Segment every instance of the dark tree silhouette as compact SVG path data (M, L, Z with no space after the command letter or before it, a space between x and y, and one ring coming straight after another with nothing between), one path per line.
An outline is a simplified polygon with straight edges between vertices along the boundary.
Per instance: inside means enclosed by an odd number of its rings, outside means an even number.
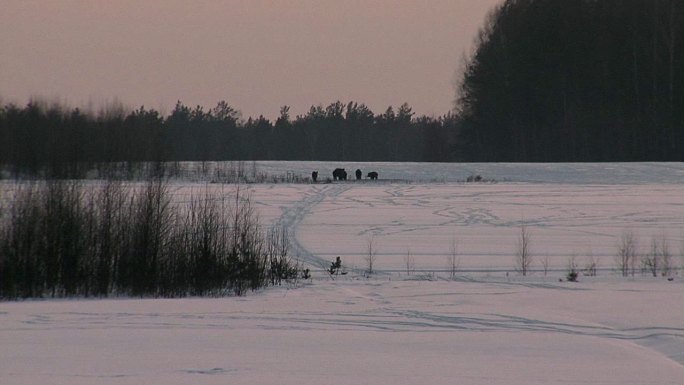
M593 161L684 160L684 53L684 5L674 0L574 0L562 1L540 0L508 0L493 10L478 36L476 50L466 62L457 105L461 120L460 147L466 159L492 161Z
M240 113L223 100L207 111L203 106L189 107L178 101L169 115L164 117L157 111L143 107L127 112L119 106L107 109L99 115L40 101L32 101L23 108L11 104L0 107L0 166L4 166L15 175L39 175L62 178L82 177L92 167L116 172L121 167L131 175L139 162L156 162L161 168L161 162L241 160L315 160L338 161L447 161L460 158L454 151L458 123L448 115L439 118L423 117L415 118L410 106L403 104L395 114L393 106L377 116L364 104L335 102L327 106L312 106L307 114L291 119L288 105L281 108L280 115L274 123L262 116L241 121Z

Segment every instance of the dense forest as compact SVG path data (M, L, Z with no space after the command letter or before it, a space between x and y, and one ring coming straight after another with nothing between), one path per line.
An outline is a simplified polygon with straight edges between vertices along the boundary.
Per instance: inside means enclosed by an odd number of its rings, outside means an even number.
M46 172L50 175L77 174L73 167L84 167L101 162L240 160L324 160L391 161L453 161L451 149L455 140L455 116L448 114L439 118L415 117L410 106L404 104L395 110L391 107L381 114L375 114L363 104L335 102L327 106L312 106L307 114L291 118L287 106L282 107L278 118L273 122L263 117L242 119L238 111L222 100L216 107L206 111L200 106L191 108L179 102L168 116L164 117L158 111L142 108L127 113L123 108L112 108L97 114L34 101L22 108L8 104L0 109L0 164L4 164L16 175Z
M476 41L476 50L466 62L457 105L462 136L459 145L465 159L476 161L684 161L684 2L675 0L507 0L490 14Z
M74 175L98 162L238 160L406 161L498 161L521 162L600 161L684 161L684 3L674 0L507 0L492 10L476 39L475 49L465 60L453 111L439 117L416 116L408 103L376 114L363 104L354 102L312 106L306 114L291 117L286 105L274 121L261 117L243 119L237 109L222 100L214 108L190 107L179 102L168 116L143 107L133 110L109 107L99 114L34 100L23 107L11 104L0 106L0 165L14 174Z

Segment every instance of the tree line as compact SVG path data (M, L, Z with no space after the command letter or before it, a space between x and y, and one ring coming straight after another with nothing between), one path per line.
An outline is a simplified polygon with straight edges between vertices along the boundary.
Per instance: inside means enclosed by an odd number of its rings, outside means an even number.
M16 173L77 174L90 163L113 162L232 160L405 161L541 161L684 161L684 3L675 0L506 0L493 9L476 37L474 50L464 61L453 111L439 117L417 116L408 103L376 113L362 103L352 102L312 106L307 113L291 118L289 106L283 106L275 121L262 117L243 119L239 111L222 100L213 108L189 107L179 102L166 117L154 109L140 108L130 111L115 106L98 114L33 100L23 107L9 104L0 107L0 164Z
M460 147L466 159L488 161L684 161L684 3L676 0L507 0L492 11L476 39L476 48L465 63L457 104L461 127Z
M121 108L115 108L96 114L38 101L31 101L24 108L9 104L0 108L0 163L16 174L37 174L78 176L96 163L114 162L238 160L269 160L448 161L454 159L452 151L456 120L452 113L436 118L415 115L407 103L395 109L390 106L382 114L376 114L363 104L335 102L327 106L312 106L308 113L291 118L287 106L282 107L278 118L273 122L263 117L242 119L239 112L224 101L219 102L214 108L206 110L201 106L190 108L179 101L168 116L162 116L158 111L144 107L128 112Z

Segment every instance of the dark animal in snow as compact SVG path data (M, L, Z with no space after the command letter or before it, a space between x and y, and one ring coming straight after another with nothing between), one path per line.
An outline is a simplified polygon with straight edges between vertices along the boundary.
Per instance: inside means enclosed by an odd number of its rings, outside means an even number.
M342 168L338 168L333 171L333 179L336 180L346 180L347 178L347 172Z

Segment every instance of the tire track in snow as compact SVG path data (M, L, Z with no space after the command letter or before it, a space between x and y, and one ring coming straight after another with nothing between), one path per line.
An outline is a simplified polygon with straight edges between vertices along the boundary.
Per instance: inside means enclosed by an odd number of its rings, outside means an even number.
M311 190L313 194L308 195L293 205L283 209L283 213L275 223L285 228L290 245L291 255L299 259L300 262L325 269L327 268L330 261L315 255L306 249L299 241L296 236L297 228L306 216L310 214L312 209L326 199L336 197L348 190L351 186L343 184L335 184L318 185L314 185Z

